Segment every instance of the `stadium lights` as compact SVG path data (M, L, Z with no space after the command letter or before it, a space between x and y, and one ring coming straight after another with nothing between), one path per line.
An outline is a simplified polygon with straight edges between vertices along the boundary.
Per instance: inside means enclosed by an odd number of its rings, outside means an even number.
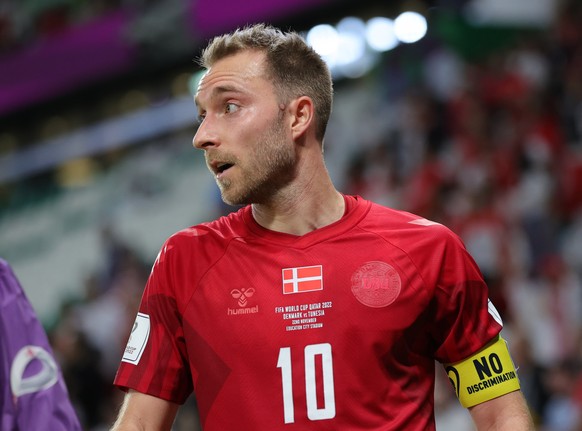
M306 38L307 43L320 55L326 60L335 58L339 44L339 35L337 31L333 26L326 24L321 24L315 26L308 31Z
M378 52L386 52L396 47L400 43L394 31L394 21L388 18L380 17L374 17L367 22L366 29L366 40L370 48Z
M360 60L364 55L366 49L365 32L365 25L363 21L357 18L349 17L340 21L336 27L340 39L340 48L337 53L337 63L342 66L345 65L349 65Z
M353 17L345 17L334 26L327 24L319 24L310 29L305 35L306 41L327 63L334 77L346 77L355 78L364 75L375 65L380 53L386 52L396 47L401 43L414 43L423 38L427 32L427 21L421 14L414 12L403 12L394 20L384 17L375 17L365 22L359 18Z
M397 17L394 21L394 29L396 37L403 43L413 43L418 41L426 35L427 31L427 22L424 16L416 12L404 12Z

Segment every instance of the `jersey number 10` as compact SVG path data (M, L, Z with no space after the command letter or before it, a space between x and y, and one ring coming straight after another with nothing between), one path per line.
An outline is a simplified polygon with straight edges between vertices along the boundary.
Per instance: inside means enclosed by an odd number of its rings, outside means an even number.
M328 343L307 345L304 350L305 384L308 419L312 421L330 419L334 418L336 413L334 387L332 354L331 345ZM281 369L284 413L284 419L286 424L295 422L293 391L292 369L291 364L291 347L282 347L279 352L277 367ZM323 378L323 407L318 407L317 400L316 373L315 359L319 354L321 358Z

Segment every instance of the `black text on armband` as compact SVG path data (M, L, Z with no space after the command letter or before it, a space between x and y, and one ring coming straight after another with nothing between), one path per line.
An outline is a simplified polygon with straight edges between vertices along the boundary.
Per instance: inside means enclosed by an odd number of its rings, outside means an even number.
M447 374L463 406L469 407L512 391L519 389L519 380L504 339L499 340L482 350L472 357L458 363L446 367Z
M478 376L481 381L479 383L466 387L468 394L471 394L494 386L512 379L516 379L517 375L513 370L503 374L503 368L502 361L496 353L492 353L487 356L483 356L478 359L473 359L473 363ZM493 377L493 372L496 375Z

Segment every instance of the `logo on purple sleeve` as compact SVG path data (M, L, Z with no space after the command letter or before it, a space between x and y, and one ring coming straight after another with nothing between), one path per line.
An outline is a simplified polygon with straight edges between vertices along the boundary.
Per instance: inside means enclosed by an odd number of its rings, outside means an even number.
M46 350L39 346L32 345L28 345L21 348L15 356L11 366L10 375L10 382L12 394L16 397L50 388L58 382L58 367L52 355Z

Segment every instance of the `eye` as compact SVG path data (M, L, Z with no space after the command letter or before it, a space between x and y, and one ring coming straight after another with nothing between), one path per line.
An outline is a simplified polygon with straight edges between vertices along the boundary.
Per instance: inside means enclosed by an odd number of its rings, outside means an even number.
M202 112L204 113L199 113L197 117L197 123L200 124L203 122L206 116L206 113Z
M230 114L234 113L235 112L239 109L239 106L233 103L227 103L225 106L225 113Z

